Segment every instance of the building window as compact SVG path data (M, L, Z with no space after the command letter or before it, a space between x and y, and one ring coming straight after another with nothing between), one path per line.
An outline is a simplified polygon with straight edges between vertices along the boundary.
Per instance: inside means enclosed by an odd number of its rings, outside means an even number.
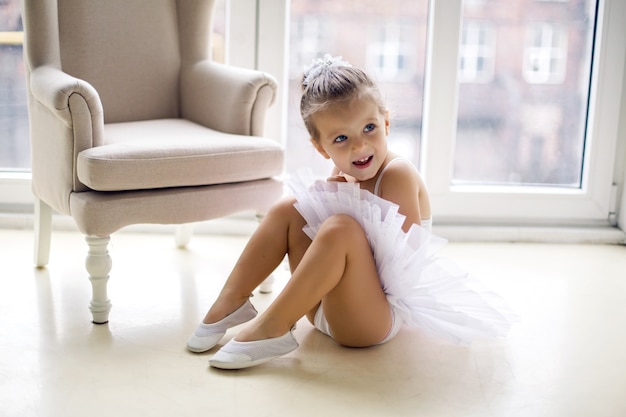
M412 72L410 66L412 45L408 42L407 29L397 22L383 26L378 32L378 38L368 46L367 54L368 58L368 67L372 73L376 74L380 80L397 81L405 80L411 78Z
M567 44L567 31L563 28L556 24L544 23L534 23L527 29L526 44L524 53L523 72L525 80L529 83L536 84L544 83L549 84L559 84L564 81L566 70Z
M459 62L459 81L470 83L489 83L493 78L494 74L496 39L495 30L489 22L473 21L466 21L463 26L461 40Z

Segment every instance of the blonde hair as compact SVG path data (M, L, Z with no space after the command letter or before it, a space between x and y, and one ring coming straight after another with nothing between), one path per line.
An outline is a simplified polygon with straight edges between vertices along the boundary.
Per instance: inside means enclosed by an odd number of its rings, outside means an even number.
M359 99L366 97L374 100L382 114L387 112L379 88L374 82L364 71L353 67L337 58L331 58L327 55L324 59L315 60L312 66L305 71L302 81L302 94L300 102L300 112L306 128L312 139L317 140L319 137L319 133L312 120L314 115L331 105L342 102L348 102L354 99Z

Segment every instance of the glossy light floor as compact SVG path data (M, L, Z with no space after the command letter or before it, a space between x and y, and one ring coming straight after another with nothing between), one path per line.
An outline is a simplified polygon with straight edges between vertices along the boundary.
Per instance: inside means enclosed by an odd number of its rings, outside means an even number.
M431 416L626 417L626 246L598 245L490 244L450 243L441 254L480 276L487 285L506 297L521 317L506 340L482 341L467 348L426 337L419 330L405 329L390 343L371 349L343 349L301 319L296 334L301 346L297 350L268 364L242 371L220 371L207 367L212 353L194 354L185 351L185 342L218 290L244 245L247 237L195 236L187 250L176 250L171 234L119 233L112 238L111 252L114 262L108 291L113 304L109 325L92 325L87 307L91 289L83 268L86 246L78 232L54 232L50 267L38 271L32 267L32 232L0 230L0 416L317 416ZM275 295L256 294L252 301L260 311L265 308ZM277 290L281 288L288 276L282 268L278 273ZM237 334L235 328L224 337L225 341Z

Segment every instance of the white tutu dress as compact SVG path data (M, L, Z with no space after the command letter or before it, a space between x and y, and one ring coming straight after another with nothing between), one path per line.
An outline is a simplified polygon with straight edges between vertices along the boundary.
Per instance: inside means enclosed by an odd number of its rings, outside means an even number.
M382 287L390 304L394 306L396 312L407 326L417 327L434 336L448 339L458 343L469 344L476 338L506 336L515 315L500 296L486 289L474 278L447 260L436 257L436 252L448 243L445 239L435 236L423 227L414 224L406 234L402 229L405 217L398 213L398 206L365 190L361 190L357 183L331 182L313 179L310 173L300 172L287 183L297 200L295 207L307 222L304 231L312 240L324 221L334 214L347 214L357 220L365 231L374 255Z

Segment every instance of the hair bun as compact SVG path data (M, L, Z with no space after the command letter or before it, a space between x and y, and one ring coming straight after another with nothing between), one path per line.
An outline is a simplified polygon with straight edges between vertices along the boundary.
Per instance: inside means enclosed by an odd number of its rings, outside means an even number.
M318 76L324 71L330 68L337 67L351 67L352 65L347 62L343 60L341 56L332 57L330 54L325 54L323 58L318 58L313 60L310 66L305 69L304 74L303 82L302 83L305 88L311 81Z

